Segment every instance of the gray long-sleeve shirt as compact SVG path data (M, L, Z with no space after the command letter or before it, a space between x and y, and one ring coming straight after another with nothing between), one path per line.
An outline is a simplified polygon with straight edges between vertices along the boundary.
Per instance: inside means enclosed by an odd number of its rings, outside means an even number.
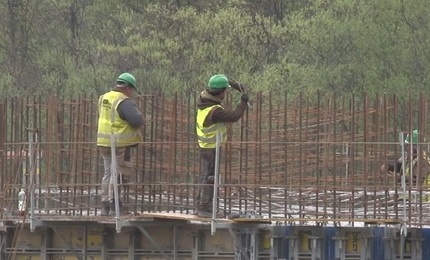
M125 99L118 105L117 109L118 115L119 113L120 118L126 121L133 127L138 128L144 125L144 120L143 116L132 99Z

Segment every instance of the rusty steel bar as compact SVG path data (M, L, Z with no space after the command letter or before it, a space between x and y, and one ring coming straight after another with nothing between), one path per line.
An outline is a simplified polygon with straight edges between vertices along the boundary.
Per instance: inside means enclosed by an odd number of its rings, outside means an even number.
M332 172L333 171L334 172L333 179L333 185L332 183L333 191L333 199L334 203L332 203L332 212L333 216L336 216L338 211L340 211L338 208L337 198L338 184L338 173L337 152L337 148L338 144L334 144L336 145L332 145L332 159L334 163ZM333 122L332 133L336 141L337 137L337 128L336 124L337 112L337 96L334 92L331 102L332 102L332 106L327 107L332 110L331 111L330 123ZM327 185L322 189L326 190L330 190L330 185L325 184ZM329 216L325 215L324 217L326 218Z
M290 149L287 143L288 123L289 116L288 115L288 104L289 106L288 97L288 93L286 90L284 93L284 103L283 101L284 108L281 107L280 112L284 112L283 119L283 128L284 132L282 136L281 137L282 142L283 140L283 144L281 147L285 151L282 159L284 164L283 170L284 178L279 181L283 181L285 186L283 190L283 194L285 198L283 205L284 205L284 209L283 216L284 218L288 218L290 216L288 213L289 208L290 210L289 204L290 198L288 193L289 189L287 188L292 186L291 182L292 178L289 178L289 171L287 166L288 164L288 150ZM317 202L318 200L318 195L317 197ZM317 211L318 213L318 209L317 207Z
M369 108L368 96L364 92L362 98L364 102L363 105L363 141L364 141L363 148L364 152L362 161L364 171L363 172L364 180L363 184L365 188L368 184L368 164L368 143L367 145L369 133L368 132L368 116L369 112L368 108ZM364 215L367 216L368 212L368 191L366 188L364 191Z
M0 102L0 171L1 169L0 177L0 197L4 197L4 187L6 180L6 174L7 166L6 168L7 157L7 153L5 145L6 141L7 111L7 102L8 101L4 100ZM0 207L4 208L4 207L3 203L0 203ZM0 217L4 214L0 213Z

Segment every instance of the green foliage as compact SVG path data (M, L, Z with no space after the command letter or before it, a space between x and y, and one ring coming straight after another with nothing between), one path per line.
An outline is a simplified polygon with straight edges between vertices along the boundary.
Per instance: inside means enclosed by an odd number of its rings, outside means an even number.
M215 0L190 1L186 0L141 1L133 0L54 1L42 0L5 1L0 4L0 33L4 36L0 41L0 85L3 96L22 94L73 94L82 92L100 94L113 86L118 75L127 70L136 76L139 89L143 92L161 89L168 94L178 91L199 91L204 88L210 75L221 73L247 84L253 91L268 91L293 94L303 92L311 94L319 91L323 93L384 92L404 93L410 90L429 92L430 42L429 20L430 6L425 0L404 1L334 0L301 1L295 0L270 0L266 1L244 0L225 1Z

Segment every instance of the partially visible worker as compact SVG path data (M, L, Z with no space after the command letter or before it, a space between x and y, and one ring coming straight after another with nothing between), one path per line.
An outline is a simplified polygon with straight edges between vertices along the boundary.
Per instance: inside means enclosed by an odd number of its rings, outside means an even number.
M202 170L199 182L198 194L195 198L195 214L200 217L211 217L212 213L214 184L215 162L216 152L216 138L217 132L221 132L223 144L227 140L226 123L230 123L238 121L244 114L249 99L247 94L244 93L244 89L242 85L236 81L230 80L223 74L218 74L213 76L209 79L208 86L209 88L202 92L198 101L197 107L196 128L198 142L200 149L200 155ZM223 107L222 103L230 86L242 93L241 100L234 111L228 111Z
M134 162L135 150L137 146L142 140L140 128L144 125L144 120L143 116L131 98L136 89L136 79L131 73L123 73L117 78L116 87L112 90L100 96L98 103L98 111L99 113L98 122L97 145L104 161L104 173L102 181L101 199L102 203L101 215L104 216L110 215L115 217L114 180L111 167L113 158L116 161L118 192L120 194L121 187L120 183L127 183L135 170L133 162ZM111 135L114 135L115 145L115 159L111 155ZM122 202L118 200L120 211L120 215L122 212Z
M381 173L385 174L391 177L395 178L395 181L400 183L404 167L405 173L406 184L412 184L412 186L419 186L430 187L430 159L424 149L422 144L419 148L418 146L419 140L419 131L414 129L412 133L407 135L404 141L405 143L405 153L398 160L393 163L385 164L381 166Z

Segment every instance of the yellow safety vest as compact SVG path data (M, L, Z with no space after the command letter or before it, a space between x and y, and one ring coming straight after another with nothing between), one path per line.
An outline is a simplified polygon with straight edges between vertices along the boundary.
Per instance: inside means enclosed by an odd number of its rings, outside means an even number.
M411 168L413 168L417 163L419 158L418 156L408 165L410 166L406 168L405 175L406 177L410 177ZM430 186L430 171L429 173L425 173L427 174L425 179L424 180L422 184L425 186ZM430 164L430 159L426 154L424 151L423 156L424 160L423 163L427 163Z
M202 148L216 148L216 135L219 131L221 135L221 143L225 143L227 139L227 133L226 135L227 129L225 123L216 123L208 127L203 126L206 118L211 110L216 107L223 108L221 105L214 105L203 109L198 109L196 121L196 128L199 146Z
M142 138L139 128L132 127L127 121L121 119L117 111L118 105L128 97L122 93L117 91L110 91L99 98L98 106L99 114L98 126L97 141L97 146L107 147L111 147L111 135L114 135L116 147L123 147L137 144L137 143L141 142Z
M416 157L408 166L405 171L405 176L406 178L410 178L411 171L410 169L416 165L418 161L419 157ZM427 173L427 175L423 182L422 183L418 183L415 185L421 185L421 184L425 187L430 187L430 173ZM426 163L430 164L430 158L427 156L425 152L424 152L423 156L424 158L424 162L422 163ZM423 195L422 197L422 201L425 202L429 202L430 200L430 195ZM403 196L401 195L398 197L403 199Z

